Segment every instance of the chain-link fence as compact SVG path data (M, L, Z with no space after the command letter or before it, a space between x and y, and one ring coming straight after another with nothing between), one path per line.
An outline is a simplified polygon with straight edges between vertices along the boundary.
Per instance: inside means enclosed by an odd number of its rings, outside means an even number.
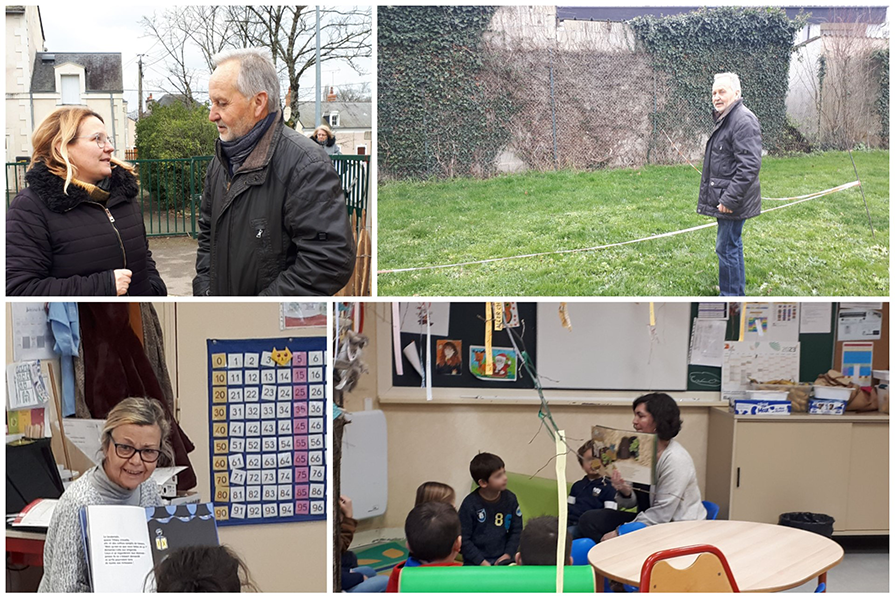
M706 94L706 108L704 122L693 122L685 107L674 103L670 81L652 68L648 56L639 52L598 52L545 49L526 51L522 49L493 49L485 72L489 87L508 96L513 107L511 119L507 123L511 140L498 157L497 169L501 171L546 170L559 168L594 169L609 167L639 167L648 163L676 163L684 161L675 146L690 160L699 159L711 127L709 89Z

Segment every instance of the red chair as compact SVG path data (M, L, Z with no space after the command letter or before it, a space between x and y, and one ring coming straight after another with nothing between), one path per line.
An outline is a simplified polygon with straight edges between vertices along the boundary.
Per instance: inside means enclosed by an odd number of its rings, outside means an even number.
M658 551L647 558L642 567L640 585L640 592L675 592L679 593L694 592L739 592L738 588L725 556L717 547L710 545L694 545ZM691 565L683 569L675 568L666 561L670 559L695 554L699 555Z

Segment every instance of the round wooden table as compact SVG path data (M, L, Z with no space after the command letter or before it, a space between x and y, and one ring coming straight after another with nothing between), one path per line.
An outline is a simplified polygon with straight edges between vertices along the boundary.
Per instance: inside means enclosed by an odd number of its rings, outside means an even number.
M641 569L645 559L654 553L665 549L701 544L715 545L725 555L740 592L772 592L786 590L803 584L815 578L824 581L826 572L843 560L844 551L836 542L813 533L784 526L742 521L706 520L700 521L674 522L650 526L598 544L589 551L588 560L597 575L597 590L603 590L603 577L639 587ZM696 555L668 560L674 567L685 568L695 560Z

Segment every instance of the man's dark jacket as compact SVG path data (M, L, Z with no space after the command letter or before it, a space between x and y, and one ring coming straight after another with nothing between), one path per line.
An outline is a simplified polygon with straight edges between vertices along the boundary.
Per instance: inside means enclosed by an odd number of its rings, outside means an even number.
M761 161L762 142L760 125L755 115L738 100L724 117L716 122L715 128L706 145L697 210L698 213L720 219L741 220L757 216L761 211L761 194L759 180ZM719 202L734 213L723 213L718 210Z
M114 166L110 177L110 195L104 206L92 199L86 190L72 183L64 193L65 180L49 171L44 163L35 163L25 176L28 186L20 191L7 210L6 223L6 291L8 296L117 296L114 269L131 269L132 275L127 295L136 296L167 295L167 289L158 272L149 249L140 205L136 198L138 191L137 178L121 166Z
M201 208L197 272L193 285L194 295L332 295L346 285L354 268L355 245L339 178L329 158L320 146L287 126L278 118L262 137L247 159L231 178L218 140L215 156L207 171Z

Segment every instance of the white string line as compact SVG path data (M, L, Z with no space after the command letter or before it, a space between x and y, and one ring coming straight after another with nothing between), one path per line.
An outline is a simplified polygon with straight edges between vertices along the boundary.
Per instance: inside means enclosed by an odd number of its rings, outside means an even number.
M553 255L558 255L592 251L644 242L650 240L675 236L681 234L717 226L717 222L705 224L684 229L627 241L582 248L500 257L449 264L395 269L379 270L377 274L395 273L450 268L528 258ZM860 181L855 181L807 195L785 199L762 199L766 200L792 200L790 203L761 211L762 214L784 208L860 185Z

